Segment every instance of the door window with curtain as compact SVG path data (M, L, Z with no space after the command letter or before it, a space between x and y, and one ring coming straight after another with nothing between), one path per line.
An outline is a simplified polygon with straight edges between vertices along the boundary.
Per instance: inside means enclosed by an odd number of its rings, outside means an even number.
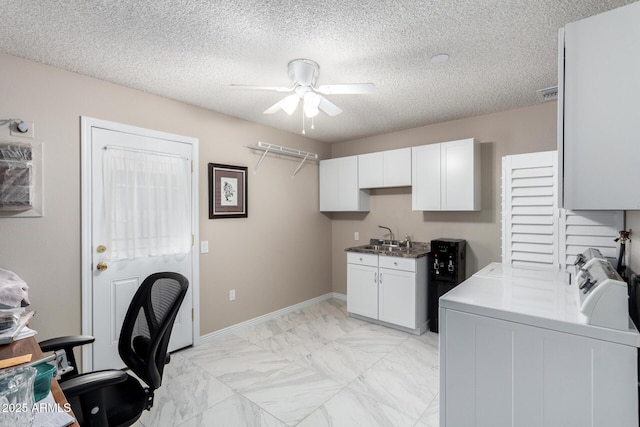
M167 154L138 151L115 147L106 147L103 160L104 200L109 253L108 257L110 261L128 260L159 256L185 254L191 251L191 193L190 160L186 158Z

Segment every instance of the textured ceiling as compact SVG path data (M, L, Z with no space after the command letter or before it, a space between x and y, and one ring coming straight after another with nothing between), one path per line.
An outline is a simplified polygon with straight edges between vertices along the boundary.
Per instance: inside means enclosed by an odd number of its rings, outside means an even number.
M332 95L326 96L345 112L333 118L321 113L315 120L315 130L307 129L307 136L322 141L335 142L534 104L541 101L535 90L557 85L557 29L567 23L632 2L623 0L431 0L318 0L311 2L296 0L253 0L227 1L182 0L3 0L0 9L0 51L142 90L295 133L302 131L301 109L289 117L285 112L264 116L262 112L287 94L233 89L230 84L289 86L287 63L294 58L308 58L320 63L319 85L370 81L378 87L374 95ZM450 54L450 61L434 65L429 58L440 53Z

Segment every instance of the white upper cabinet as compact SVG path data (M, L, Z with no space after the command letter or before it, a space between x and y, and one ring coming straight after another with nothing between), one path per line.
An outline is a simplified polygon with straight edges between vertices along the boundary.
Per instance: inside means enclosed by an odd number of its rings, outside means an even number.
M358 189L358 160L357 156L344 157L320 161L319 169L320 195L320 211L369 211L369 196L368 192Z
M358 182L359 188L376 188L383 187L383 175L384 161L382 151L373 153L358 155Z
M359 188L377 188L386 187L411 186L411 148L404 148L402 149L391 150L360 155L358 157L359 168L358 173Z
M640 192L634 190L640 179L640 168L637 163L640 158L640 116L638 106L640 95L640 1L566 25L559 33L559 122L558 147L561 154L560 167L564 167L563 174L563 207L571 209L635 210L640 209Z
M479 144L474 138L456 141L412 147L412 210L433 211L471 211L480 210L481 206L481 168Z
M432 144L412 148L412 206L413 210L440 210L441 206L441 144Z

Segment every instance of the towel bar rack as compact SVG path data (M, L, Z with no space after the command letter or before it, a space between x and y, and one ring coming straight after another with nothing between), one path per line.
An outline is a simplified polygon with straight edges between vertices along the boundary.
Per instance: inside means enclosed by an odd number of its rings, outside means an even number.
M262 162L268 153L280 154L285 156L298 158L302 159L300 163L293 173L292 178L298 173L305 161L310 160L318 161L318 154L299 150L259 141L256 145L250 145L244 146L247 148L264 152L256 165L253 169L253 173L256 174Z

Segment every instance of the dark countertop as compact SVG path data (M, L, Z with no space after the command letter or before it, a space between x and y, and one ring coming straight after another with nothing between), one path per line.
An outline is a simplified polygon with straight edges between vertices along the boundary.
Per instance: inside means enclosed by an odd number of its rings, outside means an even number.
M372 245L364 245L346 248L345 251L348 252L375 254L387 256L410 258L420 258L426 256L430 251L430 244L423 242L412 242L412 246L410 248L402 247L398 250L375 249L367 248Z

